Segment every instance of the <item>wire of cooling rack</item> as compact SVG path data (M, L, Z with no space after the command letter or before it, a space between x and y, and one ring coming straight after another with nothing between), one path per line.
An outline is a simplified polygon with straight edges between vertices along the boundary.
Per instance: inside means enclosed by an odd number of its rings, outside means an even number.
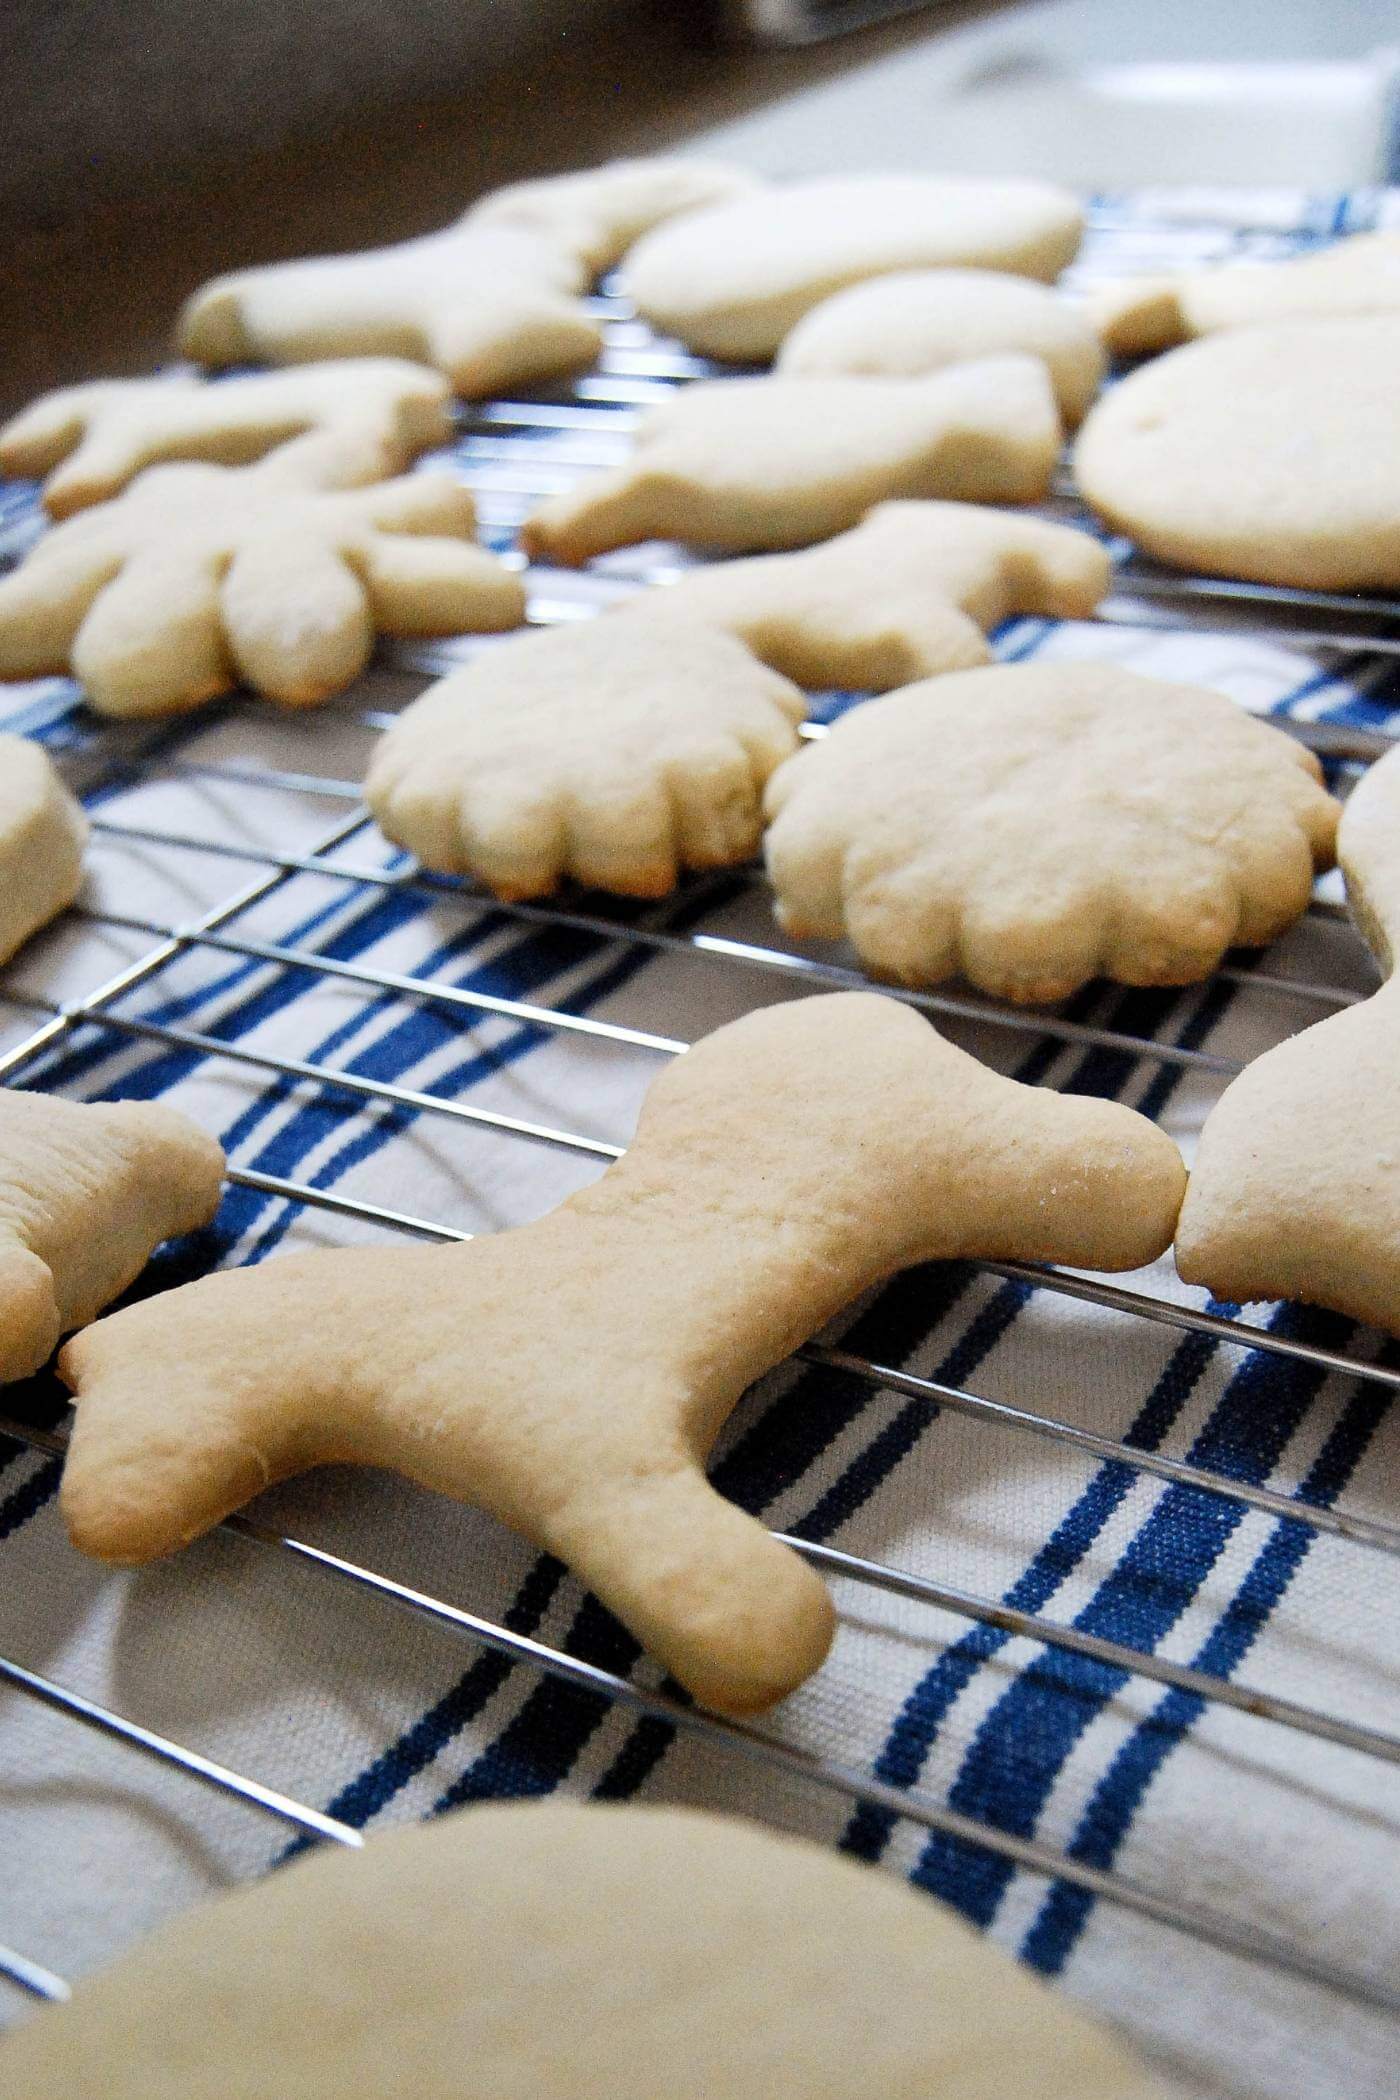
M90 992L61 1004L7 981L0 997L41 1014L33 1032L0 1058L0 1083L13 1084L79 1026L170 1044L343 1094L368 1109L405 1106L608 1162L622 1149L598 1138L231 1042L210 1033L118 1012L116 1003L191 951L222 952L274 970L315 973L379 998L391 995L673 1057L687 1046L678 1039L526 1001L445 984L242 934L235 922L296 876L307 872L356 892L408 890L469 911L482 908L651 950L733 963L810 987L868 987L861 971L809 955L557 903L503 905L459 879L347 861L339 852L369 825L356 781L244 763L202 764L125 753L103 754L107 775L139 783L184 775L350 805L299 854L97 816L97 838L237 861L258 871L220 903L186 923L87 908L92 923L149 937L152 947ZM1400 1989L1246 1924L956 1811L943 1802L697 1707L669 1689L654 1690L241 1515L223 1527L252 1545L748 1759L980 1849L1227 1950L1400 2013ZM609 340L600 371L578 383L569 400L489 403L466 412L458 460L490 526L513 525L523 505L587 462L589 440L625 437L631 410L716 367L644 336L615 297L597 300ZM868 1558L779 1532L776 1536L825 1572L1174 1689L1301 1736L1323 1739L1388 1764L1400 1763L1400 1737ZM859 1355L817 1340L796 1352L801 1361L920 1403L1213 1496L1389 1558L1400 1555L1400 1527L1317 1503ZM1054 1268L991 1261L969 1266L1048 1292L1397 1391L1400 1371L1346 1350L1331 1350L1224 1315ZM359 1832L14 1662L0 1659L0 1684L320 1840L358 1844ZM1130 597L1174 599L1196 611L1227 598L1289 619L1307 645L1394 653L1400 604L1156 574L1129 560L1120 579ZM925 1012L1230 1077L1237 1062L1196 1048L959 994L892 992ZM228 1181L392 1232L446 1243L470 1236L440 1221L234 1165ZM1358 995L1343 987L1231 966L1226 974L1257 989L1339 1008ZM1390 741L1369 732L1291 724L1318 747L1365 763ZM0 1974L39 1997L64 1996L64 1980L23 1954L0 1947ZM579 615L559 574L532 572L531 616L537 622ZM1 1417L0 1434L59 1458L65 1435ZM664 572L645 561L617 564L619 588L659 579ZM398 652L403 665L442 668L432 649ZM557 458L538 439L551 433L566 441ZM365 710L367 729L385 719Z
M11 1083L70 1030L81 1025L176 1044L373 1102L406 1105L608 1161L622 1149L608 1142L304 1061L248 1049L211 1034L114 1012L113 1003L189 950L204 947L280 968L321 973L365 990L451 1005L674 1056L686 1046L675 1039L496 995L485 995L230 932L230 922L303 869L354 886L425 884L437 898L478 909L486 900L463 881L355 866L328 857L368 825L367 812L354 806L300 855L274 855L236 843L99 820L99 834L254 861L263 871L224 902L183 926L95 910L89 919L149 934L153 948L87 995L58 1007L13 985L6 996L38 1005L47 1017L0 1061L0 1077ZM643 1692L624 1679L363 1570L238 1517L229 1528L383 1595L545 1668L878 1808L961 1838L1196 1935L1400 2011L1400 1995L1243 1927L1053 1852L955 1814L941 1804L690 1707L671 1694ZM823 1570L1194 1695L1300 1734L1329 1740L1388 1763L1400 1762L1400 1738L1228 1679L1217 1677L903 1570L796 1538L786 1541ZM817 1342L800 1351L803 1360L995 1426L1054 1440L1071 1449L1236 1501L1247 1508L1393 1556L1400 1552L1400 1529L1174 1459ZM0 1682L320 1837L345 1839L334 1819L199 1756L13 1663L0 1661ZM1117 1311L1199 1329L1240 1347L1291 1356L1395 1389L1400 1374L1358 1355L1325 1350L1193 1308L1053 1269L987 1262L987 1271L1106 1304ZM229 1180L420 1237L453 1241L468 1236L437 1222L291 1181L233 1168ZM279 793L317 792L348 800L347 783L240 764L186 769ZM647 944L655 930L596 913L582 916L613 939ZM59 1453L62 1437L4 1420L0 1432ZM1148 1039L1090 1030L1143 1056L1154 1048ZM0 1953L0 1970L24 1985L25 1976ZM545 920L572 916L540 905Z

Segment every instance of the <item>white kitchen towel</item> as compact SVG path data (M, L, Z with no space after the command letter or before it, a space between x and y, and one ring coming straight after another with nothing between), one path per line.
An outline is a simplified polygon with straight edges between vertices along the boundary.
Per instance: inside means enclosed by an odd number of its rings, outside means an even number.
M1384 2014L760 1766L390 1606L275 1549L223 1532L152 1568L115 1574L75 1555L56 1515L57 1461L10 1441L0 1448L0 1653L244 1774L365 1830L491 1797L571 1794L705 1803L757 1815L908 1875L1130 2034L1181 2094L1276 2100L1354 2100L1395 2091L1395 2023ZM287 868L352 819L374 721L422 688L423 672L390 651L353 693L317 714L290 717L243 698L159 728L97 725L63 680L5 689L3 720L46 741L98 820L83 905L0 977L0 1053L24 1040L52 1001L76 1001L247 884L281 878L221 932L688 1041L757 1004L809 988L741 950L788 952L753 870L693 884L659 907L573 899L574 917L522 913L417 884L367 823L326 854L326 874ZM831 1662L767 1724L777 1735L1385 1983L1400 1951L1396 1780L1383 1761L846 1580ZM715 1460L722 1488L775 1525L1379 1729L1395 1725L1400 1668L1392 1558L828 1369L791 1364L747 1396ZM166 1098L220 1136L235 1167L476 1233L531 1219L600 1169L591 1154L275 1072L257 1058L288 1059L620 1145L664 1052L401 995L193 941L13 1077L82 1098ZM1081 1302L961 1264L902 1275L841 1323L858 1353L1326 1506L1395 1519L1400 1463L1389 1385ZM200 1897L269 1868L295 1836L285 1825L15 1692L0 1694L0 1943L74 1978ZM1188 1152L1224 1071L1330 1009L1308 985L1365 991L1376 973L1346 925L1313 915L1262 963L1285 987L1237 971L1181 993L1092 986L1048 1019L943 1017L955 1038L1022 1078L1123 1099L1158 1118ZM658 1675L566 1572L484 1518L385 1476L328 1469L265 1495L256 1513L351 1560L648 1685ZM1216 686L1249 707L1353 731L1395 728L1400 662L1378 650L1319 649L1269 630L1259 610L1134 599L1126 583L1111 622L1014 621L996 639L1004 657L1104 658ZM1160 193L1099 201L1075 279L1233 254L1282 255L1400 215L1400 198ZM526 494L626 444L626 406L663 381L669 354L624 320L570 431L484 412L454 450L504 543ZM211 1230L160 1254L143 1288L297 1249L393 1235L389 1228L233 1185ZM1266 1306L1247 1317L1272 1334L1400 1368L1400 1351L1328 1314ZM592 578L537 577L537 611L586 613L638 568L629 555ZM60 1423L63 1396L47 1378L2 1396L12 1417ZM14 549L35 529L32 490L0 490L0 520ZM1131 1285L1199 1308L1164 1261ZM1084 1028L1160 1043L1166 1057L1084 1038ZM601 915L645 933L642 943L587 922Z

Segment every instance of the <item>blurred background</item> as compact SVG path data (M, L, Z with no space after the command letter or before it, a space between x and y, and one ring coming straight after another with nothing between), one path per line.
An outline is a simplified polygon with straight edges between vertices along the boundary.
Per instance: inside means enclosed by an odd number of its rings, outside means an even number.
M174 304L210 273L250 261L390 241L444 223L497 183L621 153L679 148L724 153L773 175L879 166L1044 175L1097 191L1159 183L1289 183L1327 190L1400 178L1400 4L1395 0L1112 0L952 0L912 8L883 0L144 0L52 0L42 7L0 9L0 79L7 89L0 223L7 261L0 331L0 407L65 379L146 368L161 357Z

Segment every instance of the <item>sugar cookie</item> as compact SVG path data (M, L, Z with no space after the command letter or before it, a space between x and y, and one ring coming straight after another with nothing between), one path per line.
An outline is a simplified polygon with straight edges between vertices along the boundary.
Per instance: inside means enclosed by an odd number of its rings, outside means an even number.
M326 2100L331 2092L369 2100L629 2100L829 2100L849 2100L854 2065L867 2100L1150 2100L1155 2088L1110 2034L937 1901L834 1850L737 1819L681 1808L554 1801L485 1804L375 1836L358 1853L329 1847L168 1924L105 1972L81 1982L71 2005L43 2011L0 2046L0 2063L18 2100Z
M1330 865L1337 812L1310 751L1213 692L1148 679L1110 665L1058 663L978 669L924 682L847 713L824 739L781 767L766 788L766 855L781 921L801 937L849 938L871 970L902 983L929 984L960 972L988 993L1023 1001L1057 1000L1100 973L1129 984L1185 984L1207 975L1230 946L1267 943L1307 908L1315 867Z
M364 1248L281 1259L212 1276L99 1322L66 1346L60 1369L79 1397L62 1498L74 1543L104 1560L139 1562L189 1541L276 1479L330 1459L386 1466L486 1509L565 1561L699 1700L729 1712L757 1711L787 1694L821 1664L832 1634L832 1607L820 1579L757 1520L720 1498L701 1469L717 1433L746 1388L865 1289L907 1263L954 1256L1060 1261L1092 1268L1130 1268L1154 1258L1170 1241L1185 1178L1175 1145L1144 1118L1116 1103L1058 1094L1004 1079L937 1036L923 1017L888 997L840 993L761 1010L723 1028L667 1067L649 1090L632 1149L600 1179L536 1222L461 1246Z
M627 463L546 500L526 521L521 540L530 552L568 563L653 537L741 550L797 546L830 536L855 524L874 503L891 496L946 497L975 502L1032 502L1046 495L1058 455L1061 429L1044 367L1032 358L988 359L920 379L766 377L693 384L647 414L639 427L635 453Z
M224 1156L216 1142L168 1107L143 1103L84 1104L53 1096L0 1087L0 1382L28 1376L46 1361L64 1332L87 1323L134 1280L160 1242L208 1223L219 1203Z
M24 737L0 732L0 965L9 960L29 937L71 904L81 886L83 853L89 833L86 817L42 748Z
M471 540L475 515L469 494L448 474L425 474L351 489L308 486L289 449L243 469L189 464L150 467L112 502L96 506L47 533L15 573L0 580L0 677L29 677L72 669L95 709L114 716L148 716L188 709L240 681L288 706L310 706L345 688L364 667L376 632L411 635L513 627L524 615L522 582Z
M1176 1262L1185 1282L1207 1284L1216 1297L1235 1302L1280 1298L1302 1299L1400 1335L1400 1118L1395 1101L1395 1072L1400 1050L1400 980L1393 973L1400 928L1400 753L1390 752L1357 786L1343 812L1337 843L1351 907L1387 978L1374 996L1300 1032L1257 1058L1229 1086L1207 1119L1177 1233Z
M582 172L521 182L490 193L467 214L473 223L509 225L541 235L574 256L593 274L611 268L642 235L661 223L698 208L717 205L760 188L759 177L725 164L677 157L616 160Z
M1077 441L1074 466L1084 496L1109 522L1164 560L1250 580L1328 590L1400 589L1400 418L1394 413L1395 373L1400 361L1400 318L1302 322L1224 332L1172 352L1130 375L1091 410Z
M698 161L619 162L586 173L517 185L484 198L458 222L436 233L378 250L255 267L213 280L186 303L178 337L183 354L212 366L255 359L282 364L371 353L422 358L446 374L458 393L473 399L576 372L594 361L602 341L599 324L579 298L594 273L616 259L638 234L671 215L731 194L746 184L738 172Z
M577 258L527 227L479 222L470 217L437 233L382 249L260 266L220 277L196 292L180 316L178 340L181 353L207 366L225 366L250 359L284 365L369 354L421 359L445 373L457 393L475 399L579 371L593 362L602 341L598 324L579 299L589 273Z
M700 618L735 634L763 661L803 686L881 690L990 660L984 633L1015 614L1088 619L1109 589L1112 564L1105 548L1089 534L1035 518L965 504L909 501L880 504L854 529L810 550L695 566L672 584L626 602L631 616Z
M1400 231L1355 235L1319 252L1273 264L1245 263L1226 264L1170 275L1153 275L1112 282L1091 293L1087 309L1106 347L1116 356L1135 357L1161 351L1202 335L1232 328L1329 317L1400 314Z
M762 833L762 786L775 766L795 749L805 698L727 633L681 619L658 626L621 613L523 637L490 651L429 689L386 734L372 760L365 796L386 835L436 870L476 874L504 898L549 894L565 876L622 894L659 897L675 887L679 870L727 866L753 857Z
M702 353L743 362L770 358L807 310L846 285L894 271L968 265L1050 280L1074 257L1082 230L1082 211L1069 193L1036 181L939 178L925 175L872 174L810 181L761 190L661 227L638 242L626 260L626 285L645 317Z
M247 464L306 433L343 435L378 449L377 471L385 476L403 470L420 452L448 442L452 433L447 387L440 374L403 359L377 358L336 361L292 372L249 375L214 385L193 377L166 374L150 379L101 381L60 389L41 398L0 430L0 473L49 478L42 492L46 509L59 519L117 493L143 468L164 460L197 459L231 465Z
M812 376L843 374L916 378L955 364L1010 352L1036 356L1047 366L1063 420L1072 428L1083 419L1103 377L1105 358L1097 334L1081 309L1047 288L1026 278L988 271L937 270L891 274L843 290L809 311L783 343L775 364L779 372Z

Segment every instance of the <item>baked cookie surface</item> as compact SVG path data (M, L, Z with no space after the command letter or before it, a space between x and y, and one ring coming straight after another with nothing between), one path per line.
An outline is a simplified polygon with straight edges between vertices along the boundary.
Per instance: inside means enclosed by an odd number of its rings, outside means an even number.
M51 516L60 518L117 494L143 468L165 460L201 460L228 465L248 464L306 434L339 435L364 448L384 477L401 471L422 451L449 442L452 432L446 384L440 374L402 359L366 358L311 365L295 371L238 377L215 385L181 374L134 380L104 380L61 389L42 397L0 430L0 473L30 477L47 476L42 499Z
M985 503L1030 503L1046 495L1058 456L1062 431L1045 367L1030 357L1008 357L967 364L920 379L769 377L704 382L687 387L643 417L629 461L546 500L528 517L521 536L528 553L572 564L615 548L656 538L739 551L802 546L851 528L875 504L890 497L933 497Z
M1170 1245L1185 1180L1178 1149L1153 1123L1122 1105L1019 1084L975 1062L900 1001L845 992L761 1009L714 1032L665 1067L649 1089L632 1146L602 1177L535 1222L455 1246L345 1248L220 1272L97 1322L65 1346L59 1370L78 1396L61 1502L74 1544L102 1559L138 1563L187 1543L276 1480L329 1461L382 1466L488 1511L566 1564L701 1703L732 1714L762 1711L820 1667L835 1630L832 1602L818 1574L763 1524L717 1492L703 1469L718 1433L747 1388L873 1283L915 1262L963 1255L1131 1269Z
M626 895L660 896L674 889L680 870L729 866L752 857L762 833L762 787L775 766L795 749L806 699L728 634L686 619L654 626L626 612L519 637L441 681L408 707L375 750L365 795L386 836L441 872L474 873L504 898L546 895L566 876Z
M253 360L276 364L386 355L422 360L444 373L458 393L471 398L577 372L595 360L602 334L580 299L589 272L579 259L528 227L467 220L433 234L379 250L266 265L217 278L192 296L179 321L178 345L183 355L215 368Z
M1087 533L1034 517L965 504L910 500L881 503L850 531L805 551L696 565L674 582L627 601L629 613L637 617L702 619L736 635L761 660L802 686L881 690L991 660L985 633L1013 615L1088 618L1109 590L1112 563L1100 542Z
M477 225L509 225L540 235L572 255L592 273L613 267L634 243L655 226L701 208L720 205L762 188L761 178L730 164L678 157L619 159L580 172L523 181L490 193L473 206L467 216Z
M1083 494L1096 511L1150 554L1179 565L1262 582L1329 590L1400 589L1400 417L1395 414L1395 373L1400 357L1399 317L1305 322L1229 330L1171 352L1122 380L1089 414L1075 446L1074 470Z
M0 677L31 677L73 670L94 709L111 716L140 717L185 711L241 682L287 706L312 706L342 690L364 669L376 632L407 635L512 628L524 615L522 582L474 541L475 513L469 493L449 474L421 474L363 487L316 486L309 469L314 459L332 485L347 457L358 480L365 464L358 448L343 456L337 439L317 437L313 456L290 448L247 468L184 464L149 467L118 497L56 526L0 585Z
M1373 996L1299 1032L1257 1058L1230 1084L1206 1120L1176 1237L1177 1266L1185 1282L1206 1284L1222 1300L1239 1303L1278 1298L1323 1305L1400 1335L1400 1117L1396 1105L1395 1075L1400 1057L1400 981L1392 974L1400 931L1400 754L1390 752L1356 786L1342 813L1337 847L1352 911L1387 977Z
M1069 193L1037 181L963 179L901 174L871 174L816 180L767 188L660 228L640 241L627 258L625 284L643 316L703 354L744 362L768 359L807 310L846 285L897 270L962 266L1000 270L1049 281L1077 252L1083 224L1081 207Z
M253 359L279 364L383 354L421 359L443 371L459 394L472 398L575 373L592 363L602 343L599 325L580 298L594 273L615 261L639 234L672 215L731 196L750 185L738 171L698 161L638 160L512 186L489 195L445 229L382 249L266 265L225 275L204 286L187 302L179 326L179 348L195 361L218 367Z
M929 680L852 710L769 780L765 852L780 920L799 937L848 938L875 973L906 984L930 984L960 973L986 992L1031 1003L1062 998L1097 974L1138 985L1190 983L1210 973L1229 946L1267 943L1307 908L1316 867L1330 865L1337 814L1312 753L1217 694L1091 663L983 668Z
M176 1920L106 1972L81 1984L71 2006L43 2011L0 2047L0 2068L28 2100L290 2100L463 2100L655 2100L658 2091L686 2100L850 2100L852 2065L869 2100L1151 2100L1147 2076L1105 2031L941 1906L894 1877L747 1821L673 1808L553 1803L488 1804L371 1838L360 1853L327 1848Z
M88 822L79 803L66 787L45 750L27 738L0 732L0 964L10 959L28 938L70 905L81 886Z
M27 1376L44 1364L63 1333L89 1321L134 1280L161 1241L209 1222L219 1203L223 1162L220 1146L180 1114L162 1105L142 1103L92 1104L0 1087L0 1382Z
M1400 313L1400 231L1354 235L1316 253L1273 264L1228 264L1171 275L1127 279L1091 293L1087 311L1106 348L1116 356L1133 357L1153 353L1219 330L1300 320Z
M842 291L810 310L781 344L775 369L792 374L915 377L978 358L1008 354L1034 355L1047 366L1063 420L1072 428L1084 418L1102 379L1106 362L1100 341L1083 309L1031 279L996 272L952 269L897 273L868 280Z

